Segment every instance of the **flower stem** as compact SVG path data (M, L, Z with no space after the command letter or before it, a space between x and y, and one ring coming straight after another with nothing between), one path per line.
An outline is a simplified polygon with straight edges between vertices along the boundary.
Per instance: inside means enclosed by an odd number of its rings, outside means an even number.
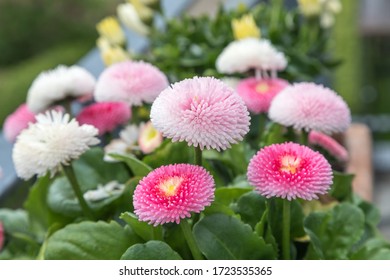
M308 144L308 132L303 129L302 128L300 135L300 143L303 145L307 146Z
M283 201L283 241L282 245L283 259L288 260L290 259L290 213L291 203L289 200L285 199Z
M88 219L93 220L95 219L94 215L91 209L86 202L83 196L80 186L78 182L74 171L72 165L67 165L69 166L63 166L62 170L64 174L67 178L79 202L81 207L84 214Z
M193 256L195 260L202 260L204 259L200 251L197 246L193 235L189 224L188 223L187 219L182 219L180 223L180 225L188 245Z
M202 165L202 151L199 146L195 147L194 146L195 152L195 165L203 166Z

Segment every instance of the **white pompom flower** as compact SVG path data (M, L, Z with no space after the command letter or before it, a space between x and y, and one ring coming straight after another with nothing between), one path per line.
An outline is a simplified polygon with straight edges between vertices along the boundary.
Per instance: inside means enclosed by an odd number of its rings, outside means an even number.
M44 114L40 114L36 116L37 122L31 125L20 133L14 146L12 156L16 172L19 177L27 180L35 175L44 176L49 171L52 176L57 172L61 165L68 165L72 159L76 159L93 145L97 145L100 141L96 137L99 131L94 127L90 125L81 125L74 119L70 120L69 115L56 111L51 111Z
M54 104L68 98L80 98L90 96L92 96L96 81L94 77L85 69L79 66L75 65L68 67L60 64L57 68L40 73L33 82L28 91L27 98L27 105L30 111L34 113L39 113L47 109Z
M231 42L222 52L217 58L216 65L218 72L223 73L230 74L238 72L238 73L242 73L252 69L268 71L280 71L286 68L287 64L287 60L283 53L279 51L271 44L269 40L253 38L247 38Z

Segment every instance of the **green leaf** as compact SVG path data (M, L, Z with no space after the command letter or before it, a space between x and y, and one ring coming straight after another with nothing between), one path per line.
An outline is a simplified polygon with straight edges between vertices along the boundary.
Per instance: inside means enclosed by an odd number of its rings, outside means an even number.
M230 204L235 202L244 194L254 189L251 187L242 187L244 188L238 187L220 187L215 190L215 201L225 205L230 206Z
M263 238L260 237L254 233L250 226L242 222L237 218L220 214L214 214L216 215L206 216L194 226L193 231L195 239L202 253L209 259L234 259L238 260L249 259L275 259L276 255L271 245L266 244Z
M362 246L360 250L359 250L350 257L350 259L355 260L390 260L390 246L389 242L382 239L376 238L374 238L369 240Z
M235 208L235 212L241 216L242 221L249 224L254 229L256 225L260 220L263 214L266 209L266 203L267 199L256 192L252 191L241 196L238 200Z
M85 153L78 159L72 162L72 164L75 170L76 176L80 185L83 190L88 190L96 188L98 184L105 184L111 181L117 181L121 183L126 182L129 178L129 173L124 164L122 163L116 163L108 162L104 161L104 153L102 148L96 147L92 148Z
M45 259L81 260L119 260L128 247L141 241L130 229L126 229L122 227L115 221L108 223L102 221L94 222L86 221L76 224L71 224L55 232L48 240L45 253Z
M8 240L4 247L0 253L0 259L34 259L38 253L39 249L39 244L34 235L30 231L30 225L27 212L23 210L0 209L0 220L3 224L6 235Z
M126 155L114 154L109 154L110 156L111 157L115 159L123 162L127 164L130 169L131 169L135 176L139 176L141 177L145 176L152 171L152 168L143 162L138 159L134 156L130 154Z
M59 177L54 181L50 187L48 194L48 204L51 210L57 213L59 213L68 217L76 218L83 215L81 207L67 178L63 177ZM122 195L122 193L118 193L98 201L88 202L89 205L94 212L100 216L109 211L114 202L118 200ZM86 192L85 188L83 191Z
M174 251L178 252L183 259L192 259L192 254L189 248L180 225L175 223L166 223L168 224L164 224L164 240Z
M281 249L282 242L283 222L283 199L278 198L274 198L269 200L269 206L268 219L272 234L275 238ZM301 237L305 235L303 224L304 216L302 207L300 203L296 200L291 200L290 223L291 221L290 234L292 239Z
M176 252L167 244L165 242L152 240L144 244L136 244L132 246L122 255L121 260L180 260L182 259L178 253Z
M219 213L222 213L229 216L233 216L237 214L229 207L223 204L216 201L214 201L210 206L206 207L204 211L203 212L204 215L211 215Z
M49 207L47 202L47 198L49 186L51 182L48 175L38 179L36 183L31 187L28 197L24 204L25 209L28 211L29 219L31 223L33 230L41 235L41 238L43 238L47 230L55 223L60 223L65 224L71 221L63 216L52 211Z
M186 142L174 142L174 143L169 140L165 140L162 145L151 154L147 155L143 158L143 162L153 168L156 168L165 165L177 163L187 163L193 161L193 157L194 149L188 146Z
M155 227L153 225L146 223L148 222L139 221L136 215L130 212L125 212L120 215L120 218L126 222L134 231L141 238L146 241L154 239L160 239L162 236L162 228L161 226Z
M29 233L30 223L29 225L28 215L26 211L19 209L15 210L11 209L0 209L0 220L3 224L4 228L7 233L17 233L15 232Z
M330 212L315 212L310 214L304 221L305 230L310 237L311 243L307 257L307 258L330 259L346 259L353 245L358 242L362 235L364 230L364 215L362 210L355 206L349 203L343 203L336 206Z
M333 184L330 191L329 192L330 195L340 201L344 201L346 200L350 201L352 198L352 181L354 177L354 175L352 174L348 174L342 173L335 171L333 171Z

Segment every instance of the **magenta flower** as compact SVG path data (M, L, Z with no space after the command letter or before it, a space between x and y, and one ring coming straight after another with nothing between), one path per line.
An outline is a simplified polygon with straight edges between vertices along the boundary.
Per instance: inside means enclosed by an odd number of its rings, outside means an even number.
M162 166L151 172L141 180L135 190L133 198L134 210L141 221L147 221L155 226L166 223L173 222L180 223L180 219L191 217L191 212L198 213L202 211L205 207L210 205L214 198L214 190L215 184L212 177L203 167L189 164L176 164L174 165Z
M298 83L287 87L276 96L271 103L269 114L270 119L285 126L292 126L296 129L303 129L307 131L314 130L329 134L345 131L349 127L351 120L350 110L344 100L332 90L323 86L312 83Z
M317 145L321 147L327 151L333 156L337 159L341 161L347 161L349 157L348 152L341 144L331 137L327 135L320 132L315 131L311 131L308 136L308 139L309 143L313 145Z
M307 147L294 143L290 142L281 144L274 144L261 149L250 161L247 174L250 184L253 185L260 194L268 198L275 197L287 198L289 200L297 198L301 198L307 200L316 199L318 194L324 194L329 190L333 178L331 166L323 156L318 152L316 152Z
M99 130L99 135L102 135L108 132L111 132L120 125L122 125L128 122L131 116L131 111L129 105L125 103L121 102L103 102L90 105L82 109L82 110L76 118L80 124L87 124L92 125Z
M250 118L249 113L243 101L234 90L226 85L220 80L210 77L197 77L181 81L164 90L153 103L150 116L154 127L162 133L164 137L170 138L174 141L185 141L190 145L197 147L211 149L224 150L232 144L242 140L244 135L249 131Z
M2 223L0 220L0 253L2 249L4 244L4 228Z
M28 108L26 104L22 104L11 114L6 118L3 127L4 135L8 142L14 142L21 131L27 128L29 123L36 123L35 114L31 112Z
M263 113L267 113L270 106L271 102L276 95L283 89L290 84L285 80L276 78L264 79L257 79L254 77L241 80L237 86L237 91L238 93L244 101L249 111L255 114Z
M94 94L96 100L100 102L105 101L124 102L131 106L135 105L137 106L142 105L143 102L152 103L162 90L168 87L168 81L165 75L156 67L148 63L142 62L126 61L111 65L103 71L97 82Z

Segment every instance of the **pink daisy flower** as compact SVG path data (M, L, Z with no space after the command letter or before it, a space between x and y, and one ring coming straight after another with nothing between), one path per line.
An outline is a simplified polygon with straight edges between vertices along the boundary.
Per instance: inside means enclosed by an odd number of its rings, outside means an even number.
M348 152L341 144L331 137L327 135L320 132L315 131L311 131L308 136L308 140L310 144L315 145L317 145L321 147L327 151L333 156L339 160L344 162L348 160L349 157Z
M268 112L271 102L276 95L283 89L290 84L285 80L276 78L266 79L257 79L254 77L241 80L237 86L237 91L238 93L244 101L249 111L256 114Z
M0 222L0 253L2 249L4 244L4 238L5 240L4 235L4 228L2 222Z
M303 129L307 131L312 130L316 130L328 134L345 131L349 126L351 122L350 110L344 100L332 90L323 86L312 83L298 83L287 87L276 96L271 103L269 111L269 119L286 126L292 126L296 129Z
M147 221L155 226L166 223L173 222L180 223L180 219L191 217L191 212L198 213L202 211L205 207L210 205L214 198L214 190L215 184L212 177L203 167L189 164L176 164L160 167L151 172L141 180L135 190L133 198L134 210L141 221Z
M128 122L131 116L131 111L129 105L125 103L121 102L103 102L90 105L82 109L76 119L81 124L87 124L92 125L98 129L100 135L113 131L115 128Z
M307 147L294 143L290 142L281 144L274 144L261 149L250 161L247 174L250 184L253 185L260 194L268 198L275 197L287 198L289 200L297 198L301 198L306 200L317 199L319 194L324 194L329 190L333 178L331 166L324 157L318 152L316 152Z
M14 142L21 131L27 128L29 123L36 123L35 114L31 112L28 108L26 104L22 104L11 114L6 118L3 127L4 135L8 142Z
M154 128L150 120L147 123L141 126L139 135L138 142L140 148L143 153L148 154L152 152L161 145L161 144L163 140L162 134Z
M226 85L220 80L210 77L197 77L181 81L164 90L153 103L150 116L154 127L161 132L164 136L172 139L172 141L186 141L189 145L198 146L203 150L204 148L211 149L224 150L232 144L242 140L244 135L249 131L250 118L249 113L243 101L234 90Z
M138 106L144 102L148 103L152 103L162 90L169 86L166 76L157 68L149 63L130 61L126 61L111 65L103 71L98 80L94 94L95 99L100 102L105 101L113 101L124 102L131 106L135 105Z

